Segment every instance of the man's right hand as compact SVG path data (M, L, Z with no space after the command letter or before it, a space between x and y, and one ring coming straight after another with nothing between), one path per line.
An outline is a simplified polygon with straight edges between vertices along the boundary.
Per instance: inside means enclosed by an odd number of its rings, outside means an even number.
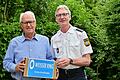
M19 63L17 64L15 69L17 73L18 72L23 72L25 67L25 59L24 59Z
M69 65L70 63L70 59L68 58L59 58L61 59L57 59L56 61L58 68L63 68Z

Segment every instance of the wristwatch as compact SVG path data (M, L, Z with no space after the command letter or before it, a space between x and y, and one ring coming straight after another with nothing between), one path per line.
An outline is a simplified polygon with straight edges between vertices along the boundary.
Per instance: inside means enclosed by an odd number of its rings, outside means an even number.
M70 64L73 64L73 59L69 58L70 60Z

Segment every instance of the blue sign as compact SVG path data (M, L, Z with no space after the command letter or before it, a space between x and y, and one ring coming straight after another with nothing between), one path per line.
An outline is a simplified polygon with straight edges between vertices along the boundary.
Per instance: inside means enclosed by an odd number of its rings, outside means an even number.
M56 68L57 70L56 65L54 60L50 60L36 59L28 58L30 59L26 59L26 64L27 64L24 72L24 76L26 77L30 77L43 78L47 78L51 79L56 78Z

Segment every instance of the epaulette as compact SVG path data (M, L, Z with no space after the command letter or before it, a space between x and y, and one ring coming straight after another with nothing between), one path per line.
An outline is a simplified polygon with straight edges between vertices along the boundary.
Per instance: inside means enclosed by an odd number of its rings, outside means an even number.
M82 33L84 31L81 29L76 28L76 30Z

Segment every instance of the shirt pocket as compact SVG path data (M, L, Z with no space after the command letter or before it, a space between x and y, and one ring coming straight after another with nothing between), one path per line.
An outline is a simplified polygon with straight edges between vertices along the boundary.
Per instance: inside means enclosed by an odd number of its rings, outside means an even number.
M71 40L69 46L71 47L75 46L73 47L79 47L80 45L80 41L76 40Z
M58 48L62 47L61 41L55 41L53 44L53 48Z
M56 41L55 43L54 41L53 48L54 48L56 53L62 53L62 45L61 41Z
M77 54L80 53L80 42L78 41L71 41L69 45L70 49L70 53L72 54L77 53Z

